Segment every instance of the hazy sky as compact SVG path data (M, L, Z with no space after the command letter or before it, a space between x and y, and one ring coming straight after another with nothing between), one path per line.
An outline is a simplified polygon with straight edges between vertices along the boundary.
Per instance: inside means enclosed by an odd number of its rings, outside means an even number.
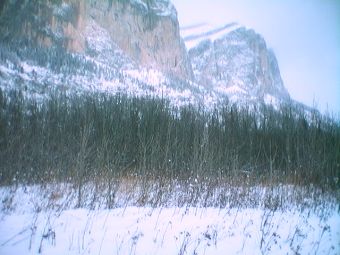
M323 112L327 109L336 114L340 114L340 0L172 0L178 12L179 21L181 26L191 25L204 22L214 25L226 24L234 21L253 29L264 37L268 47L273 49L278 60L282 78L292 98L311 106L315 104Z

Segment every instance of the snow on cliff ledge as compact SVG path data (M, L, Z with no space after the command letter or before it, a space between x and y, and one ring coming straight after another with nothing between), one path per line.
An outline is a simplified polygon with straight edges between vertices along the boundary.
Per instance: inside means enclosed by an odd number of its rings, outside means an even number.
M138 5L147 11L151 11L157 15L160 16L169 16L173 19L177 20L177 12L173 4L168 0L155 0L151 1L139 0L131 0L131 3L137 5ZM150 3L145 3L147 2L152 2Z

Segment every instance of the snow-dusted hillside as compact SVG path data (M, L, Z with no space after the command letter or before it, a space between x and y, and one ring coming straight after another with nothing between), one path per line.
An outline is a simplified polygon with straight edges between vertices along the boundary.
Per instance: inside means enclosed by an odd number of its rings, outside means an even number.
M219 95L194 82L166 75L158 70L140 67L134 62L128 59L119 48L111 48L111 44L105 44L105 35L99 43L93 43L93 47L90 55L84 55L73 53L65 53L60 54L56 49L38 49L26 48L20 49L16 52L4 45L0 45L0 87L5 91L9 91L14 89L22 91L26 95L30 97L43 98L52 91L58 91L64 93L89 93L93 92L116 93L120 93L137 96L146 96L163 98L168 98L172 104L178 106L192 104L194 105L203 104L208 107L212 107L222 99ZM89 37L91 43L92 37Z

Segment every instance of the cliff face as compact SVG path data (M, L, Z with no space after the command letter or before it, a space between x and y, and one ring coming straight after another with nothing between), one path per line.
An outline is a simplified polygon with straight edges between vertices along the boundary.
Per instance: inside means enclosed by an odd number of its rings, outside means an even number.
M98 36L98 31L102 31L106 35L104 48L119 48L135 63L142 66L157 69L163 72L186 78L192 78L191 66L186 53L185 47L180 37L176 10L168 0L125 0L49 0L43 1L35 0L25 1L17 0L11 1L2 2L0 20L1 24L0 31L4 40L11 38L23 38L47 47L54 46L59 46L71 52L84 53L90 50L96 50L91 39ZM98 44L103 44L103 40L97 39Z
M117 44L136 61L142 65L163 71L166 73L170 72L184 78L191 78L191 66L186 53L185 47L181 40L179 32L179 27L176 10L170 2L166 1L134 1L114 1L108 6L100 2L92 5L89 9L89 13L91 18L106 29Z
M198 45L189 51L195 76L200 84L205 84L212 88L218 88L227 91L229 98L234 96L238 99L255 99L276 98L280 100L288 99L289 95L283 84L275 55L267 46L263 38L252 30L241 27L227 33L214 41L208 40L203 41Z
M180 36L176 10L169 0L3 0L0 4L0 86L6 90L14 88L40 95L51 89L60 89L70 91L109 91L113 93L120 92L137 95L151 95L170 98L177 104L204 104L209 107L222 102L227 98L235 103L272 103L277 105L286 100L290 100L281 78L277 61L274 54L267 46L263 38L252 30L245 29L233 23L197 34L183 36L189 49L188 53ZM199 26L194 26L194 30L201 30Z
M3 39L9 41L14 39L27 40L36 43L41 46L45 46L49 47L53 45L62 47L68 50L80 52L85 49L85 38L82 37L82 32L86 26L85 5L83 1L64 1L66 2L48 0L44 1L35 0L31 1L18 1L20 0L8 1L5 0L2 7L0 19L1 23L0 28Z

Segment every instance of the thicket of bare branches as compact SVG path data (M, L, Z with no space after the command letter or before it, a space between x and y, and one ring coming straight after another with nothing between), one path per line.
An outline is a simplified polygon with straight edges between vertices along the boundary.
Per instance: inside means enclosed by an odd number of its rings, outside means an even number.
M102 94L67 97L63 95L54 95L41 103L24 98L20 92L5 93L0 90L0 183L4 185L16 183L43 183L53 181L66 181L79 185L79 193L84 182L100 178L113 186L118 176L135 176L148 179L175 178L179 180L209 180L210 183L221 179L237 183L261 183L314 184L322 187L337 188L340 169L340 124L315 112L306 112L291 105L283 106L278 111L269 106L263 105L253 109L246 107L241 108L227 103L214 111L208 112L202 108L189 106L176 109L170 105L168 101L154 98L132 98L122 95L111 96Z

